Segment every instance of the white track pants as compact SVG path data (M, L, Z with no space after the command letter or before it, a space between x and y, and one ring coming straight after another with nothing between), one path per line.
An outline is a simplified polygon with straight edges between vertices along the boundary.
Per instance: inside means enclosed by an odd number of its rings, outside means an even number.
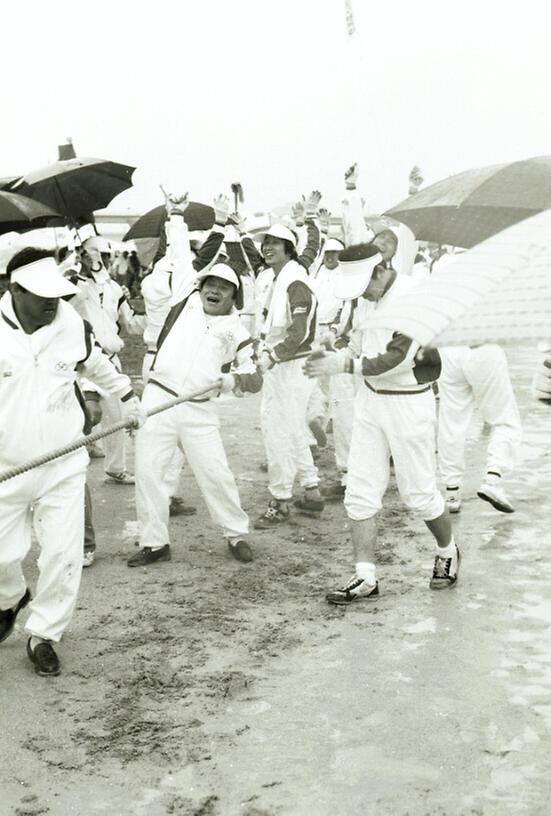
M346 477L353 424L355 399L359 386L366 387L359 377L346 374L339 374L330 378L330 401L333 426L333 436L336 464L341 473L342 484L346 484Z
M164 475L167 482L167 487L170 497L182 497L183 493L182 484L182 470L185 461L182 451L177 447ZM155 354L151 351L147 351L144 356L142 367L142 377L144 388L149 378L149 372L154 359Z
M292 495L295 477L303 487L316 487L319 483L319 475L313 461L306 433L307 409L309 398L315 382L307 378L301 369L305 362L301 359L277 364L265 373L262 392L261 413L261 426L268 463L269 491L275 499L288 500Z
M497 345L485 345L474 349L460 347L442 350L443 371L439 383L439 396L438 459L442 479L447 487L460 487L465 471L465 442L475 407L479 409L482 419L492 427L487 452L487 470L504 474L514 467L516 454L521 441L522 431L519 413L509 374L505 352Z
M246 534L248 530L248 517L241 507L236 483L228 464L221 437L216 407L212 402L194 403L189 402L150 417L137 434L135 454L136 506L140 530L140 546L158 548L170 542L168 532L170 487L166 474L177 448L181 448L193 473L213 521L222 526L224 536L229 537ZM145 389L142 402L146 411L168 400L165 392L151 384Z
M347 487L344 504L349 517L353 520L364 520L375 516L382 506L382 502L390 477L390 455L393 459L396 481L401 496L406 506L428 521L438 518L444 511L445 503L437 487L435 447L436 418L433 391L410 395L386 395L374 394L363 383L356 400L348 469Z
M58 642L70 621L76 605L82 570L84 527L84 498L85 470L88 459L87 455L80 452L16 477L0 485L0 609L5 610L14 607L26 591L26 583L21 566L31 546L31 535L33 527L40 546L40 555L38 561L39 574L36 591L29 607L31 613L25 628L32 635Z
M126 457L125 453L126 435L126 431L119 431L106 437L102 441L103 449L105 454L104 465L104 469L106 473L123 473L126 469ZM102 394L100 402L102 413L102 419L101 428L107 427L124 419L121 403L119 398L111 395ZM116 355L110 359L119 371L122 371L120 360Z

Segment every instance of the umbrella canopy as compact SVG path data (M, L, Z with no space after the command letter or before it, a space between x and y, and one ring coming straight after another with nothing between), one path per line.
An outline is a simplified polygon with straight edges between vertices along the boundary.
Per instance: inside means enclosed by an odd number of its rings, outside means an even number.
M395 300L394 304L369 316L361 328L387 328L407 335L423 346L476 345L487 343L509 344L551 338L551 211L548 210L511 227L468 251L457 256L445 268L426 279L404 296Z
M57 217L58 213L48 206L21 195L4 190L0 190L0 235L13 231L18 232L33 227L44 226L53 217Z
M67 219L72 221L86 217L93 211L107 206L115 196L132 186L132 174L136 168L96 158L76 158L67 160L54 162L46 167L27 174L11 185L11 190L39 201L55 209Z
M137 220L123 238L124 241L148 238L159 238L167 216L165 206L161 205L147 212ZM195 202L190 202L184 213L184 219L190 231L211 229L215 221L214 209L210 206Z
M461 247L470 248L506 228L551 207L551 156L543 156L507 164L501 164L467 171L438 182L415 194L388 210L386 214L409 226L417 239Z

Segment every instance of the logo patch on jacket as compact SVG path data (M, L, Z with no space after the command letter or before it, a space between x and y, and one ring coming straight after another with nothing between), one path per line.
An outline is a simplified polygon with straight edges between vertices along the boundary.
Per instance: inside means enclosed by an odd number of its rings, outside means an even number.
M60 371L65 370L68 368L68 364L63 361L58 361L55 366L56 370Z
M13 376L13 372L11 369L7 369L3 372L2 376L5 378Z

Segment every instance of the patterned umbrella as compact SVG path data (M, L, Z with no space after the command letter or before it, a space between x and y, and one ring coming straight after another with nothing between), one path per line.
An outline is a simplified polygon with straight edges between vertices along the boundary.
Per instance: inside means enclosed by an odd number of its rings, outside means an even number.
M411 337L422 346L475 345L486 343L507 344L551 338L551 210L547 210L490 238L474 248L457 256L440 271L436 272L390 306L376 311L365 322L362 328L389 328Z
M132 186L132 174L136 168L96 158L75 158L55 162L39 170L27 174L11 185L11 190L46 204L71 221L88 217L94 210L106 207L116 195Z
M166 207L162 205L152 209L139 218L132 226L123 238L124 241L148 238L159 238L166 219ZM195 202L190 202L184 213L184 219L190 231L211 230L215 220L214 209L210 206Z
M30 228L45 226L52 217L58 216L57 212L48 206L21 195L9 192L5 190L0 190L0 234L23 231Z
M507 164L502 164L466 171L436 183L420 191L388 210L386 214L409 226L417 239L461 247L470 248L506 228L551 207L551 156L543 156Z

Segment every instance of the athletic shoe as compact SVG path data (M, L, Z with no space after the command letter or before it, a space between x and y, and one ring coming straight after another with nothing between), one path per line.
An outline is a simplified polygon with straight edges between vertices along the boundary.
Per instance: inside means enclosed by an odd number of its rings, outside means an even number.
M330 485L322 487L321 493L325 501L342 501L345 495L346 490L346 486L338 483L334 483Z
M269 529L276 526L281 523L289 520L290 513L288 506L273 498L269 503L268 507L264 514L257 519L254 524L255 529Z
M330 603L336 605L348 605L356 600L374 599L379 596L379 588L377 580L374 585L368 584L365 580L354 575L344 587L330 592L326 594L326 600Z
M105 458L105 454L101 448L95 443L86 446L89 455L91 459L96 459Z
M135 480L133 474L124 471L119 473L106 472L106 477L108 477L104 480L108 483L116 483L126 485L135 485Z
M173 497L170 499L169 514L170 516L187 515L192 515L196 514L197 510L196 506L189 505L184 503L183 499L179 497Z
M253 559L253 553L248 543L242 539L228 539L228 547L232 556L237 560L244 563L251 562Z
M171 554L170 545L167 544L160 548L154 549L150 547L145 547L141 549L127 560L127 565L130 567L146 566L158 562L167 561L171 561Z
M89 567L93 565L95 558L95 550L85 550L83 557L83 568Z
M498 482L493 482L486 480L481 486L477 492L478 497L488 502L497 510L506 513L514 513L514 508L508 499L504 490Z
M36 673L41 676L56 676L60 674L61 669L60 662L51 642L47 641L42 641L35 646L34 651L31 647L31 638L28 639L27 646L27 653L31 661L34 665Z
M460 512L462 501L457 492L453 492L447 491L446 496L446 506L450 514L455 514Z
M309 428L316 441L317 445L321 448L325 448L327 444L327 437L321 421L319 418L313 418L309 423Z
M455 545L455 554L451 557L447 558L443 558L437 555L435 558L433 572L429 585L431 589L439 590L449 588L455 585L458 577L461 557L457 545Z
M306 495L301 499L299 499L294 502L294 506L302 513L307 515L311 515L314 517L318 517L323 510L325 505L322 498L310 498Z
M13 630L18 613L30 602L31 598L30 590L27 588L24 594L15 607L7 610L0 610L0 643L7 639Z

